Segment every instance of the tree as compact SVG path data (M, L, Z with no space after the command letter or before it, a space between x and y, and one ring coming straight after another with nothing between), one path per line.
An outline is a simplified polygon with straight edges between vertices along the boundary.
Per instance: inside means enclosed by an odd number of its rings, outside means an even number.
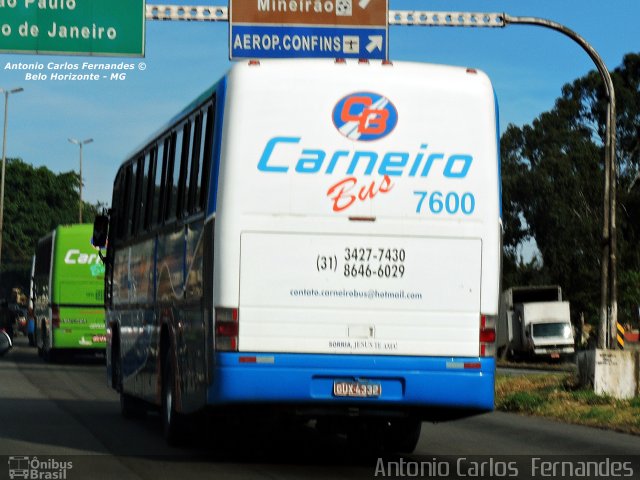
M525 242L535 238L542 259L536 278L561 285L571 303L574 314L585 313L589 321L596 322L600 296L600 261L601 249L604 143L606 108L604 88L598 74L592 72L563 87L562 94L551 111L543 113L530 124L522 127L508 126L501 140L503 168L505 271L512 272L508 281L518 284L531 277L531 265L524 264L516 254ZM621 319L630 320L633 310L633 302L640 304L633 282L640 271L640 181L638 175L640 164L640 54L628 54L622 65L612 73L617 97L617 128L618 193L619 209L618 216L619 240L620 312Z
M28 287L28 278L31 265L31 259L39 239L54 229L57 225L75 223L78 219L78 200L79 176L74 172L56 174L45 167L36 168L18 159L7 159L6 171L2 255L2 266L0 282L0 297L5 296L13 286L20 286L25 292ZM99 207L84 203L83 219L87 222L92 222Z

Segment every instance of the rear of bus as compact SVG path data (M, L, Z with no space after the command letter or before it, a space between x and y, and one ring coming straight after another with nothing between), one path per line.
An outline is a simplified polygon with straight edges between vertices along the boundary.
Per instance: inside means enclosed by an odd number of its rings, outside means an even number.
M104 279L104 266L97 252L90 244L93 228L92 224L78 224L57 227L54 235L51 276L51 299L50 316L52 331L50 348L57 350L104 350L106 346L105 319L103 299Z
M213 405L251 404L292 406L300 413L335 415L410 415L422 419L446 419L494 409L494 343L499 291L501 232L496 102L490 80L481 72L470 69L396 62L392 64L296 60L235 66L229 75L215 214L214 257L215 364L207 401Z

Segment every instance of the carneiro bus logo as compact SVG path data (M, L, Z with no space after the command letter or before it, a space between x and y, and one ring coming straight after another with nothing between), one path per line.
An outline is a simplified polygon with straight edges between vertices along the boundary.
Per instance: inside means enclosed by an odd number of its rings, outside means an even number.
M354 141L374 141L385 137L393 131L398 121L398 112L392 102L384 96L370 92L356 92L346 96L337 103L333 111L333 123L341 134Z
M273 174L329 175L332 183L326 191L333 212L342 212L360 203L372 201L379 196L389 194L403 177L420 177L439 176L449 179L462 179L467 177L474 159L470 153L453 153L429 148L429 143L421 142L409 149L387 151L383 148L376 149L357 143L351 148L334 148L337 146L308 145L301 135L275 135L266 142L257 164L258 172ZM390 134L398 124L398 111L389 99L379 94L368 92L357 92L344 96L334 107L332 116L335 127L341 134L355 142L366 142L380 139ZM475 198L471 192L441 192L413 191L417 204L415 212L419 214L424 209L435 215L472 214L475 208ZM336 181L334 175L343 177Z

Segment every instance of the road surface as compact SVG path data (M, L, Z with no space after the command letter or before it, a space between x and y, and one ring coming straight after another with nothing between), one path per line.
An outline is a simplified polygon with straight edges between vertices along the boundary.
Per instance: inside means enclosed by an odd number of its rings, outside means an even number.
M278 433L280 425L240 432L241 443L220 454L198 439L185 448L173 448L165 445L158 416L152 413L139 420L126 420L120 416L117 394L106 386L104 362L99 359L75 358L60 364L47 364L37 357L35 349L27 347L25 338L17 338L15 349L0 360L0 479L9 478L10 467L20 467L19 459L25 457L42 471L64 470L64 480L85 479L151 480L172 479L342 479L388 477L432 473L432 477L459 478L464 471L469 477L500 478L511 473L517 478L529 478L532 457L544 456L576 462L587 460L605 462L633 460L633 478L640 478L638 459L630 456L640 454L640 437L499 412L442 424L424 424L418 448L413 455L387 458L355 458L350 454L343 439L337 436L324 435L307 426ZM459 466L457 462L476 462L485 462L484 476ZM508 470L517 466L510 461L521 462L516 471ZM59 469L68 461L73 468Z

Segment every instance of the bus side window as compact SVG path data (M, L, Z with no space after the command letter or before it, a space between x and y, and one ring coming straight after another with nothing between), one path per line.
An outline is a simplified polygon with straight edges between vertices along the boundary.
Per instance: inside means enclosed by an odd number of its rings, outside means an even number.
M191 168L189 172L187 193L186 210L189 214L194 213L199 210L196 207L195 203L200 175L201 159L201 142L203 117L202 113L198 113L195 118L192 129L193 131L191 145Z
M140 202L139 200L140 209L135 228L138 233L144 232L146 228L146 222L148 203L148 190L150 178L151 160L151 151L146 151L142 162L142 167L139 174L140 180L139 182L140 186Z
M51 261L52 237L46 237L45 239L39 242L37 247L36 254L36 261L34 273L34 277L48 276L50 272Z
M162 217L164 221L170 218L171 213L170 211L172 194L173 196L173 175L175 160L175 149L177 134L175 131L171 133L169 144L169 149L167 153L167 163L163 180L164 186L162 198L163 198L163 208Z
M215 105L215 97L213 103L206 110L203 119L203 133L201 139L201 159L202 166L198 181L198 190L196 200L198 203L198 210L204 210L208 196L208 187L212 158L213 132Z
M117 211L117 241L120 242L126 240L129 223L128 220L131 211L130 207L131 189L132 191L131 184L132 168L130 164L124 166L123 170L121 172L121 179L119 191Z
M123 176L122 169L120 169L117 174L116 179L114 183L113 202L112 206L111 223L112 227L111 232L112 243L114 241L119 241L120 229L120 206L121 202L120 200L122 192L122 178Z
M136 181L138 169L138 162L130 164L127 168L127 186L125 206L126 209L125 214L126 218L124 235L125 239L130 238L133 230L134 212L140 206L135 205L136 189Z
M132 213L131 218L131 224L129 234L131 237L135 237L139 230L140 219L144 217L143 189L145 173L145 157L141 155L136 161L134 166L135 166L133 198L133 202L129 207Z
M147 161L148 168L145 180L145 184L143 200L145 203L143 222L143 229L145 232L149 231L152 223L152 214L155 208L154 197L154 189L156 177L158 146L154 145L148 154Z
M164 218L164 200L166 188L166 174L168 166L168 157L170 141L170 137L167 137L159 144L157 153L155 179L154 192L152 221L154 226L161 225Z
M188 207L187 206L188 187L191 162L191 152L194 141L195 128L192 122L188 121L185 125L184 129L182 155L182 159L179 178L178 189L177 209L176 210L178 217L183 218L187 216Z
M182 159L184 132L185 125L181 125L172 135L171 147L168 159L168 167L166 173L165 211L164 220L172 220L176 218L177 209L178 205L179 183L180 174Z

